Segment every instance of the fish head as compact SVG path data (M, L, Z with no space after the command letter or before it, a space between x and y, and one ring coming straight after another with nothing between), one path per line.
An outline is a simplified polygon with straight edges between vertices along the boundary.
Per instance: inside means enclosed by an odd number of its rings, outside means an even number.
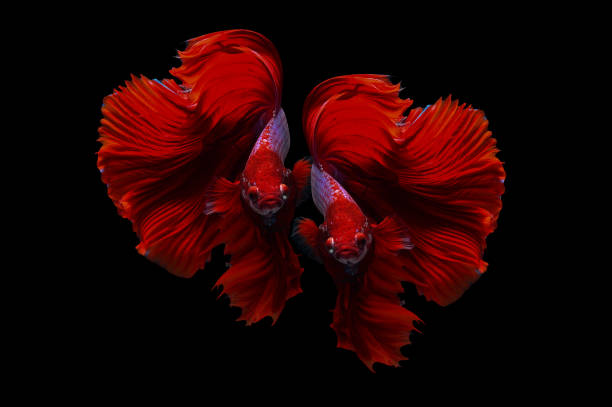
M331 215L326 216L326 220L321 226L322 235L324 238L324 244L325 250L339 262L345 265L354 265L360 262L366 255L372 243L372 237L371 228L368 223L367 219L358 208L346 207L348 208L333 208Z
M241 192L244 200L255 213L265 217L270 216L278 212L285 204L290 195L289 178L290 170L286 169L279 156L273 152L265 153L265 149L262 153L251 157L248 161L241 178Z

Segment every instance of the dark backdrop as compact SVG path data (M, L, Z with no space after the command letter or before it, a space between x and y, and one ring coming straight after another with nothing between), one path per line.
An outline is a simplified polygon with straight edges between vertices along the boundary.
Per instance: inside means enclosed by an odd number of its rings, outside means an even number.
M78 187L78 229L65 312L71 334L66 337L59 331L56 337L71 350L77 371L112 371L113 377L128 377L149 373L159 377L175 378L190 372L226 377L328 379L380 381L396 380L400 383L432 382L442 377L466 380L476 385L484 379L496 381L516 370L529 370L533 360L530 355L541 346L528 331L536 323L530 285L525 282L534 271L523 236L527 212L525 182L531 176L527 168L529 135L519 114L525 95L524 79L532 64L531 34L524 29L531 21L506 22L501 14L482 16L422 16L406 8L393 11L363 10L359 16L326 18L323 10L301 17L299 8L264 18L244 12L241 16L183 12L176 19L161 11L143 19L139 12L116 9L104 14L93 12L77 20L62 46L72 61L67 72L79 96L71 113L75 133L70 135L78 162L78 170L71 172L69 181ZM198 272L192 279L179 279L142 257L134 249L138 241L128 220L119 218L96 169L97 134L102 98L135 73L158 79L169 77L168 70L177 65L176 49L183 49L185 40L206 33L229 28L248 28L262 33L274 43L280 53L284 72L283 107L287 115L292 138L286 167L308 153L300 126L303 101L313 86L332 76L355 73L391 74L404 85L402 96L414 99L414 106L425 106L448 94L486 112L508 176L498 228L488 239L485 257L490 269L456 303L442 308L419 297L412 286L406 286L406 305L425 322L403 353L409 358L399 370L380 365L373 376L352 352L336 348L336 337L330 326L336 291L323 267L303 257L303 294L289 300L277 323L271 327L268 319L247 328L234 320L240 314L211 288L223 272L225 260L218 249L206 270ZM297 209L297 215L321 219L310 200Z

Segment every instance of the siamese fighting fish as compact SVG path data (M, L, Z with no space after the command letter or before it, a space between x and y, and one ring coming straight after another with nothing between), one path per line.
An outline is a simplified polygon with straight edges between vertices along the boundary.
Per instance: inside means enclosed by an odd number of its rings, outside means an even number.
M240 319L251 325L269 315L275 322L287 300L300 292L300 277L303 271L288 239L295 206L308 181L311 164L305 160L298 161L291 171L283 165L291 143L287 120L281 105L282 71L279 55L270 41L258 33L244 30L230 30L208 34L188 41L186 49L178 54L182 65L170 70L171 79L151 80L143 76L134 76L103 100L97 165L110 196L121 216L130 220L139 239L138 252L176 276L191 277L210 260L212 248L225 243L224 253L231 255L230 266L217 282L232 304L242 309Z
M488 268L483 256L486 238L495 228L502 204L505 174L502 164L497 157L496 140L492 138L484 113L450 98L440 99L431 106L411 108L412 100L399 98L400 87L382 75L349 75L330 79L318 85L306 99L303 114L303 129L313 160L311 175L312 198L325 220L318 226L310 219L296 219L293 235L303 249L322 262L334 281L338 291L332 326L336 333L339 347L353 351L371 370L376 362L396 366L404 358L399 348L410 343L410 337L419 318L404 306L398 295L403 292L402 282L413 283L420 294L442 306L455 302Z

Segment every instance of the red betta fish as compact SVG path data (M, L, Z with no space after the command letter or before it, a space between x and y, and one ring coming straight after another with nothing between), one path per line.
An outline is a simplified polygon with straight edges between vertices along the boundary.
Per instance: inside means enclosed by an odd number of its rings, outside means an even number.
M217 282L230 299L231 305L242 308L240 319L250 324L270 315L275 322L287 300L300 292L301 266L287 239L298 195L307 183L311 165L303 160L297 162L292 172L283 166L290 143L286 118L281 106L282 75L280 57L271 42L258 33L244 30L230 30L205 35L188 41L187 48L178 54L182 64L169 72L178 79L151 80L137 76L104 99L99 141L103 144L98 153L98 168L120 215L130 220L139 239L137 251L179 277L190 277L208 261L215 246L225 243L225 253L231 255L231 266Z
M304 106L303 127L314 162L311 175L312 196L318 209L325 217L319 228L311 219L300 219L295 223L294 236L311 254L322 261L339 289L332 326L338 337L338 346L353 351L371 370L376 362L397 366L404 357L399 349L410 342L410 335L418 318L403 307L398 296L403 290L401 281L415 284L419 293L441 305L453 303L486 270L487 264L482 260L486 236L494 230L500 210L505 174L483 112L448 99L440 99L432 106L408 110L413 101L399 98L399 85L393 85L385 75L349 75L330 79L317 86L309 95Z

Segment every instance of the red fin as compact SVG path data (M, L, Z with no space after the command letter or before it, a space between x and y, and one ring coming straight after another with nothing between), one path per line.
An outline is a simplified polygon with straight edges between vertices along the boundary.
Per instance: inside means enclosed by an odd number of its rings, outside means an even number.
M304 106L303 125L305 136L311 152L316 162L320 163L325 171L342 183L343 179L340 175L345 173L351 175L358 171L364 175L380 172L389 166L395 144L394 139L400 134L400 129L394 125L401 121L403 112L411 105L412 100L403 100L398 97L399 85L393 85L385 75L349 75L330 79L318 85L308 96Z
M346 282L338 287L338 295L332 326L338 336L338 347L354 351L369 369L373 371L373 364L377 362L393 366L399 366L399 361L406 359L401 352L401 347L410 344L410 333L415 330L414 321L421 321L416 315L401 306L398 298L392 299L379 295L366 287L350 282ZM365 273L373 271L371 267Z
M259 33L245 30L227 30L200 36L189 41L186 50L179 52L182 65L169 71L172 75L180 79L190 91L190 97L197 104L194 108L198 121L194 126L207 133L214 133L208 137L216 139L226 137L226 133L243 131L247 134L254 133L254 139L250 140L249 151L259 134L272 117L273 112L280 109L282 86L282 74L280 58L272 43Z
M231 267L218 279L217 286L223 286L223 293L228 295L232 306L239 307L243 310L239 320L244 320L249 325L271 315L274 324L284 307L286 301L301 292L300 277L303 271L296 255L293 251L287 237L289 225L289 217L283 216L279 210L277 222L271 229L262 227L259 219L246 213L241 204L237 209L225 212L221 223L222 233L220 239L226 243L225 254L231 254Z
M297 200L298 204L302 202L307 198L308 194L307 188L309 184L310 175L312 163L309 159L299 159L294 165L292 172L294 179L298 197Z
M204 213L210 215L215 213L226 214L226 213L238 210L241 206L240 187L240 181L232 182L224 178L217 178L211 185L207 191L205 200L206 202Z
M292 236L293 240L303 253L307 254L311 258L319 262L322 262L318 247L319 229L316 225L315 222L310 219L304 218L295 218Z
M394 219L390 217L385 217L378 225L372 225L373 232L377 247L380 250L384 250L391 254L396 254L402 250L411 250L414 246L411 241L408 231L403 227Z
M321 163L324 169L337 179L367 214L378 220L388 216L394 216L409 233L415 248L402 255L405 279L419 284L418 289L427 298L444 306L458 299L487 267L482 259L486 236L494 230L501 207L501 198L505 174L501 163L495 156L497 150L483 112L445 99L425 109L415 108L403 118L402 113L412 102L398 98L399 85L394 86L382 77L358 75L330 79L313 90L306 103L303 117L306 136L312 153Z
M202 214L203 204L201 191L205 186L205 179L192 176L200 170L196 159L200 153L198 137L183 130L190 113L190 101L174 81L168 80L161 82L132 76L132 80L104 100L102 111L104 116L99 131L102 146L98 153L98 163L103 182L107 184L109 195L117 207L120 215L132 221L134 230L142 241L137 248L139 252L179 276L189 277L208 260L216 232L214 222Z
M420 287L419 292L443 306L456 301L486 269L487 264L482 260L486 236L495 229L502 204L501 199L504 189L505 173L501 163L495 156L497 150L483 112L451 101L450 97L440 100L423 111L403 128L400 152L402 165L397 172L401 188L405 191L394 209L406 224L414 241L415 249L406 258L405 267L412 276L427 283L426 287Z
M388 298L396 298L397 294L403 291L400 281L407 281L416 285L419 291L428 286L416 276L406 272L405 268L406 258L410 257L411 252L414 248L408 229L394 218L390 217L386 217L383 221L376 225L372 225L374 245L374 265L378 265L377 269L377 273L369 273L368 283L371 287L370 288L380 293L387 293ZM382 258L385 266L381 262Z

